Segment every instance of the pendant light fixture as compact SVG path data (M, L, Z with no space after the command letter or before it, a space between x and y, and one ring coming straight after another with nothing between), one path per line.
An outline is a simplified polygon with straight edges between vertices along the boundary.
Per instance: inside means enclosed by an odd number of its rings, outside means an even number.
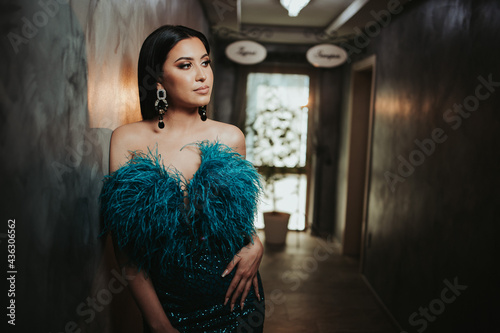
M299 12L311 1L309 0L280 0L281 5L287 10L290 17L294 17L298 16Z

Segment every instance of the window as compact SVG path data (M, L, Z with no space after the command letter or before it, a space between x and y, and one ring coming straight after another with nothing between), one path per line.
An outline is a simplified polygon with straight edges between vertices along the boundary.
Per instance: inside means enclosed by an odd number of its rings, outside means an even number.
M285 74L250 73L247 82L246 135L247 159L256 165L267 180L264 199L261 205L257 223L257 227L263 227L262 212L276 210L291 213L289 229L304 230L305 224L306 177L305 171L306 161L309 85L309 75Z

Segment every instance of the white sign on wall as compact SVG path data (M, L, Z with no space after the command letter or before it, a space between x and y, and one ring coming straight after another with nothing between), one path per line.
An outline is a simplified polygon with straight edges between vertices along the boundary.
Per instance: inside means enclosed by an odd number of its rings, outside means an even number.
M329 68L338 66L342 64L346 61L348 56L346 51L342 48L338 46L330 44L321 44L313 47L308 50L306 54L307 59L312 65L316 67L320 67Z
M252 41L246 40L234 42L227 46L225 52L227 57L231 60L237 63L247 65L256 64L263 61L267 55L267 51L264 46L258 43Z

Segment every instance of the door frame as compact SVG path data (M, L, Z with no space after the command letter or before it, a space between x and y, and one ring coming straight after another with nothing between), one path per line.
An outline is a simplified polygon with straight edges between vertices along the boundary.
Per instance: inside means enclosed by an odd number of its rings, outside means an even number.
M372 133L373 129L376 69L376 56L372 55L353 64L351 68L350 96L348 106L349 123L348 136L348 161L346 201L345 223L344 230L342 237L342 254L360 257L360 270L362 270L365 254L367 225L368 221L368 205L371 169L372 141ZM366 88L366 81L361 83L359 82L360 75L364 75L368 72L371 72L371 79L369 85L369 94L368 109L360 110L356 103L362 95L367 93ZM365 152L357 155L351 150L359 147L353 147L352 140L354 135L361 130L366 131L366 140L363 147ZM364 170L358 170L358 174L364 173L362 183L353 184L353 179L348 176L353 177L355 164L359 158L364 159ZM355 121L360 114L364 117L365 125L364 130L359 128ZM364 85L361 89L358 85Z

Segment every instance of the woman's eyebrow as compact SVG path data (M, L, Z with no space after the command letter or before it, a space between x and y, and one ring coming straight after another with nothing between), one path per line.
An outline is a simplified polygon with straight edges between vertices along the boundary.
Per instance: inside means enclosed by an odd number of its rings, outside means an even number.
M176 60L174 61L177 62L181 60L188 60L192 61L195 59L191 57L181 57ZM209 56L208 55L206 52L204 55L199 58L202 59L204 58Z

